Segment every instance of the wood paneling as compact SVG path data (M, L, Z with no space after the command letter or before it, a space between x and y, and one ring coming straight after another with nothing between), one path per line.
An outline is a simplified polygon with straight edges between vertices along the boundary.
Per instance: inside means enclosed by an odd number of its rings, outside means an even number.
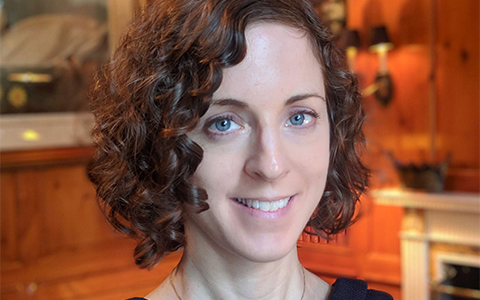
M83 299L102 299L106 300L125 299L136 296L144 296L153 290L164 280L180 259L181 253L174 253L168 256L151 271L139 269L133 262L132 252L134 244L131 240L121 239L94 245L77 247L60 251L43 257L19 270L2 270L1 298L10 300L21 299L46 299L50 300Z
M23 172L17 172L15 176L17 181L16 200L16 206L15 223L17 230L18 258L22 261L30 261L35 259L42 255L46 254L48 250L48 242L45 238L45 227L47 220L45 218L45 209L44 205L46 200L44 187L44 178L38 170L28 170Z
M71 247L76 247L101 242L115 237L113 230L109 227L97 205L94 188L87 178L85 162L87 158L84 151L67 150L64 154L58 149L49 151L45 150L36 154L32 152L10 153L2 158L9 157L6 168L2 168L1 176L2 234L2 262L11 262L28 263L48 254ZM54 161L55 153L60 160ZM40 160L35 164L34 156Z
M386 26L395 47L388 55L388 64L394 84L394 97L392 103L386 107L379 105L373 96L366 97L364 101L367 114L365 129L370 153L375 153L369 162L374 171L373 182L381 186L398 185L398 178L385 155L389 151L402 161L415 163L432 162L430 137L430 121L436 121L436 142L434 162L444 160L448 152L453 155L447 186L450 190L479 190L478 174L480 154L479 111L480 107L479 46L479 0L470 0L459 3L445 0L404 0L394 1L372 0L358 0L348 2L348 27L359 30L362 41L362 46L356 59L356 69L362 89L373 83L378 64L376 55L368 52L367 47L370 41L370 28L380 25ZM431 96L430 83L432 81L436 91L436 111L430 111L429 100ZM473 183L468 185L460 185L466 180ZM431 41L436 41L435 50L431 46Z
M439 155L444 156L448 153L452 153L452 169L479 169L480 135L479 129L480 125L479 115L480 105L480 77L479 73L480 57L479 43L480 37L480 2L476 0L463 0L459 2L444 0L437 0L437 12L438 16L437 39L437 94L438 98L437 105L438 123Z
M362 89L373 83L378 67L378 57L367 50L370 39L370 28L385 24L395 47L388 54L388 65L394 84L394 96L390 105L383 107L372 95L363 99L367 118L364 129L367 140L367 151L364 156L365 163L372 169L371 188L375 189L401 185L397 173L386 153L390 152L403 163L429 163L444 160L447 153L452 153L453 159L445 187L450 190L479 191L479 109L480 105L479 92L479 31L479 0L471 0L456 2L445 0L356 0L348 2L347 27L359 30L362 44L356 59L356 71ZM360 210L362 217L349 231L347 244L341 249L334 245L318 245L310 243L308 250L300 244L299 251L303 263L318 274L351 276L367 280L371 286L388 291L398 299L400 298L400 245L399 234L402 215L402 209L385 206L375 206L369 197L363 197ZM432 129L436 136L436 144L432 151ZM431 110L431 99L436 107L436 111ZM436 40L436 49L431 45ZM330 252L333 248L338 252Z
M6 151L0 153L0 167L2 170L13 169L18 169L24 167L33 167L80 163L84 163L88 161L93 153L93 149L90 147L76 147L72 148L64 148L42 149L15 151Z
M13 173L0 173L0 183L1 187L0 189L1 197L0 201L1 207L1 246L2 261L7 260L14 261L17 257L16 251L17 247L17 229L15 223L16 208L15 189L15 178Z
M390 151L403 162L424 162L429 160L431 150L429 98L431 93L430 85L433 79L436 93L437 150L439 161L448 153L453 153L452 165L446 185L449 189L474 191L479 189L479 41L479 0L467 0L459 2L444 0L348 0L348 27L360 30L363 46L357 58L356 69L362 89L373 83L378 66L378 56L367 51L370 28L379 25L386 25L395 47L388 55L388 64L394 83L394 99L388 107L382 107L372 95L363 99L367 116L365 127L368 150L365 156L366 163L372 170L372 189L399 185L398 177L386 153ZM176 259L166 260L168 267L155 268L153 273L146 273L133 266L130 250L134 246L107 246L117 238L106 224L95 202L94 190L85 176L85 164L91 154L90 148L12 152L0 153L1 181L2 296L6 299L25 299L25 289L32 281L39 285L36 293L37 299L117 299L147 294L164 278L176 263ZM305 236L299 243L299 258L305 266L331 283L338 276L365 278L371 287L390 292L396 299L400 299L400 244L398 235L402 213L400 209L383 206L375 206L369 197L363 197L359 211L361 218L346 234L329 243L315 237ZM436 50L437 63L432 70L432 54L430 43L432 39L437 41ZM432 3L437 10L431 14Z
M385 25L395 48L388 53L388 65L394 85L394 94L392 102L386 107L382 106L373 95L364 98L364 104L367 115L367 120L364 128L368 143L368 151L366 159L373 172L373 184L379 186L398 185L398 177L386 153L391 152L399 159L405 162L419 162L429 159L430 146L429 139L429 80L431 75L430 60L429 20L430 20L429 0L414 1L410 0L389 1L371 0L360 0L348 2L348 27L359 30L361 34L362 45L356 60L356 70L362 90L373 83L379 65L377 55L369 52L367 48L371 40L370 31L374 26Z
M394 299L400 299L401 270L399 233L402 213L398 208L373 205L373 200L369 197L363 197L359 207L360 219L344 234L340 234L337 238L328 243L324 242L314 243L310 240L298 241L298 251L300 260L306 268L323 278L351 277L366 280L371 285L389 292L397 298Z

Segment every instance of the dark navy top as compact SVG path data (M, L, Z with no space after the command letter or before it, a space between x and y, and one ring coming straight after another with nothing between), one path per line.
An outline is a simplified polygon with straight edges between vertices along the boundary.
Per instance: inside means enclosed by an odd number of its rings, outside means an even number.
M338 278L334 284L333 283L333 288L328 300L389 300L393 300L392 296L384 292L373 290L368 289L365 281L354 279L342 278Z
M342 278L338 278L334 284L333 283L333 288L328 300L393 300L392 296L384 292L373 290L368 289L365 281L354 279ZM141 298L135 297L127 300L146 300L145 298Z

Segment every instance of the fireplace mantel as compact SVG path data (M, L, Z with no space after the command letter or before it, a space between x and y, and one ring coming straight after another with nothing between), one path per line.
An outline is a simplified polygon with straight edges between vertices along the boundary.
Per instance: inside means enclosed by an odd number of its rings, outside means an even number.
M375 199L375 203L379 205L386 205L401 206L407 208L455 212L465 212L480 213L480 194L458 192L458 193L453 192L433 193L407 191L399 189L390 189L386 190L375 190L370 193Z
M404 208L404 216L402 222L402 230L400 234L401 242L402 272L402 298L410 300L430 300L430 285L433 281L430 272L430 243L442 243L480 248L480 195L472 193L454 193L450 192L438 193L430 193L409 191L398 189L390 189L388 190L376 190L369 192L377 205L400 206Z

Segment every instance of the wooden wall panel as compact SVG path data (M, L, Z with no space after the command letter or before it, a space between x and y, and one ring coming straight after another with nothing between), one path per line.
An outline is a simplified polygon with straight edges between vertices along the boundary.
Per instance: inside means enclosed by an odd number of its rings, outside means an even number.
M71 166L52 168L45 171L43 175L45 179L45 196L48 201L45 201L45 212L47 241L49 242L49 252L59 248L76 246L98 242L111 237L111 231L103 217L95 200L95 192L93 186L88 180L84 164Z
M1 197L0 201L1 207L1 229L1 248L2 260L16 260L17 256L16 249L17 249L16 228L15 222L16 222L15 216L16 214L15 181L14 172L8 173L1 173L0 178L1 190L0 188Z
M436 49L438 54L437 65L437 98L439 152L442 157L451 152L453 156L452 168L469 169L478 169L480 156L480 133L479 129L480 125L479 115L480 105L480 77L479 73L480 57L479 43L480 37L480 2L476 0L463 0L459 2L444 0L436 0L438 17L437 38L437 45Z
M453 153L453 160L447 180L446 187L454 190L479 191L479 93L479 56L479 0L469 0L458 2L443 0L357 0L348 2L347 27L359 30L362 44L357 56L355 69L362 89L373 83L378 66L378 57L367 50L371 28L385 24L395 47L388 54L388 65L394 84L394 96L392 102L386 107L379 104L373 95L363 98L367 118L364 129L367 140L367 151L364 156L365 163L372 169L371 188L375 189L401 185L396 171L386 153L390 152L403 163L430 163L443 160L448 152ZM374 205L372 198L362 197L362 203L359 210L362 217L349 231L347 244L332 257L332 253L327 254L327 248L339 250L335 245L312 246L307 249L300 247L299 252L304 264L317 271L320 276L334 276L332 269L341 270L345 275L366 279L370 285L389 291L396 299L400 299L400 232L402 213L400 208ZM432 149L432 132L437 133L435 145ZM431 110L431 99L438 110ZM434 39L438 39L436 49L432 47ZM432 64L438 54L437 65ZM341 264L348 261L348 269Z
M374 187L398 185L398 177L386 153L391 152L399 159L404 162L419 162L429 158L430 149L429 130L429 82L431 73L430 58L429 20L430 20L429 0L421 0L417 1L409 0L390 1L370 0L348 1L348 12L347 27L359 30L362 43L356 62L356 71L362 90L373 83L379 65L377 55L369 52L368 47L371 40L371 29L376 26L385 25L395 48L388 53L388 65L394 85L394 94L392 102L386 107L381 105L373 95L364 98L364 104L367 115L367 119L364 129L366 134L368 150L366 161L373 171L372 183Z
M370 251L400 256L400 240L398 232L400 232L403 213L401 207L375 205L372 212L370 225L369 232L371 232L371 242Z
M480 128L479 111L480 107L479 70L479 1L475 0L463 1L459 3L445 0L406 0L392 1L370 0L348 1L348 12L347 27L359 30L362 43L356 62L356 69L362 89L373 83L378 64L376 55L368 52L367 47L370 41L370 28L385 24L395 47L388 55L388 64L394 84L394 99L388 107L383 107L376 102L374 96L365 97L364 102L367 113L367 121L365 127L371 157L369 163L374 172L373 183L382 186L398 185L398 177L384 153L391 151L397 158L406 163L436 162L445 159L448 152L454 154L446 185L449 190L479 191ZM430 140L432 115L437 119L436 150L432 151ZM436 112L429 110L430 84L432 80L436 90ZM432 64L432 51L436 49L437 58L436 67ZM432 50L430 42L437 40L437 48ZM433 6L437 6L436 13L432 15Z
M38 170L26 170L16 174L17 185L16 210L15 216L17 228L17 238L19 258L23 261L31 261L43 255L47 254L48 250L45 238L45 212L43 204L46 200L44 188L44 178Z
M348 2L347 27L359 30L362 46L359 50L356 60L356 70L362 90L373 83L379 64L377 55L368 51L371 28L385 24L395 48L388 53L388 65L394 84L394 98L388 106L382 106L373 95L363 98L367 118L364 129L367 140L367 151L364 156L365 163L372 169L371 189L396 186L400 183L393 165L386 153L391 152L402 162L424 162L430 159L431 146L430 141L430 114L429 109L430 83L432 72L431 62L430 31L431 21L430 0L357 0ZM400 299L400 241L399 236L402 214L402 209L375 205L369 196L363 197L360 208L361 218L349 231L347 249L337 253L335 258L327 256L325 247L318 247L316 257L310 248L303 257L305 264L317 270L321 276L331 268L344 271L344 276L351 276L367 280L369 284L392 293L396 299ZM348 262L350 268L343 268L340 261ZM299 252L306 251L299 247Z
M26 166L22 165L16 169L13 164L1 172L2 238L2 262L13 262L28 263L48 254L67 249L104 242L118 237L108 225L101 212L96 201L94 188L87 178L85 163L43 165L36 168L33 163Z

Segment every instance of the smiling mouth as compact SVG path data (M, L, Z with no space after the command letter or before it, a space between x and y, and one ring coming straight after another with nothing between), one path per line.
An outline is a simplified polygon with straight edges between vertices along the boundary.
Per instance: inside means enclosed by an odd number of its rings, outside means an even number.
M236 201L250 208L257 209L267 212L274 212L286 206L291 199L293 197L286 197L286 198L275 201L262 201L250 199L238 198L234 198Z

